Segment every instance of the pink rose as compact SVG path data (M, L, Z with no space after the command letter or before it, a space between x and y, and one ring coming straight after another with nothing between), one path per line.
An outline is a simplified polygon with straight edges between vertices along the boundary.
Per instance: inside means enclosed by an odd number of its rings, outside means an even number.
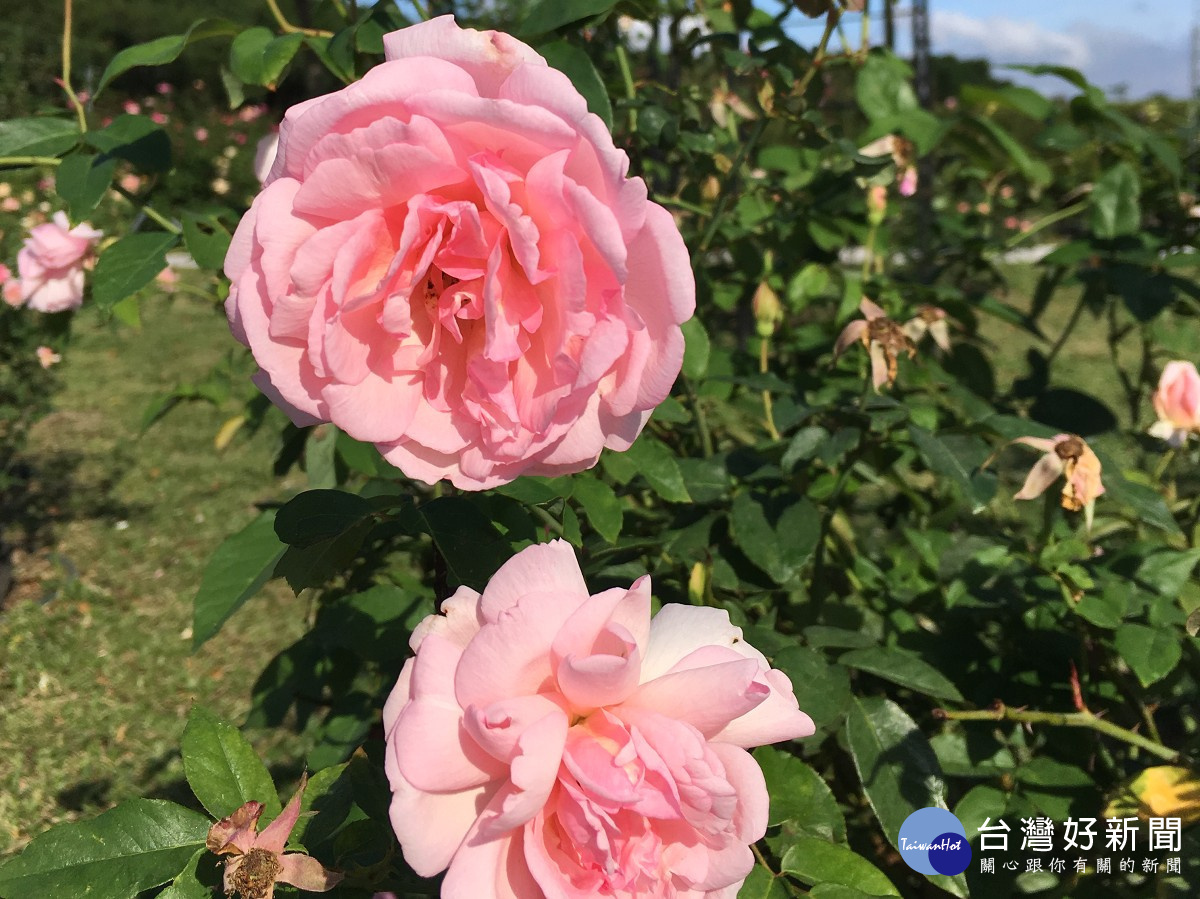
M254 172L260 183L265 183L270 173L278 151L279 141L279 135L276 131L259 140L257 144L254 162Z
M1200 374L1192 362L1172 361L1166 365L1161 375L1158 387L1153 397L1153 405L1159 420L1151 427L1150 433L1168 441L1175 446L1182 445L1190 432L1200 430Z
M207 129L203 127L197 127L194 131L194 139L199 142L205 142L210 134Z
M0 262L0 285L4 284L12 277L12 273L8 266Z
M41 366L46 369L62 361L62 357L51 348L43 345L36 348L36 355Z
M40 312L52 313L78 308L83 300L85 264L90 261L95 245L103 234L86 223L70 228L66 214L60 211L55 213L52 221L34 227L18 254L17 261L23 291L22 296L30 308Z
M329 420L357 439L375 443L387 459L413 478L481 490L524 474L559 475L593 466L603 448L626 450L670 389L683 361L682 323L694 312L694 285L686 249L669 212L648 200L644 182L626 177L628 159L568 80L526 45L504 34L460 29L448 15L386 35L387 60L350 87L290 108L281 127L279 151L266 185L237 229L225 266L233 285L226 307L236 336L250 346L261 369L256 381L299 425Z
M131 115L136 115L140 113L141 109L138 103L133 100L125 100L122 107L124 112Z
M649 577L589 596L573 551L564 540L528 547L502 566L481 595L464 586L418 626L409 642L417 655L406 662L384 710L392 822L409 865L423 877L447 870L441 894L452 899L673 896L731 899L755 862L749 846L764 835L769 803L762 773L745 749L813 734L813 723L798 707L789 679L746 643L724 610L667 603L651 621Z

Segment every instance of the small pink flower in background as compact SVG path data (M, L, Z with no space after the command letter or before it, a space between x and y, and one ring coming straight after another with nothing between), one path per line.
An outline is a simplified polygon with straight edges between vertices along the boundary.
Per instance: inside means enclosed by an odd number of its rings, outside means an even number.
M1200 431L1200 374L1193 363L1184 361L1171 361L1164 368L1156 391L1153 397L1153 405L1159 420L1148 430L1150 434L1166 441L1173 447L1181 446L1191 433Z
M910 197L915 195L918 187L918 173L915 167L911 166L904 169L900 174L899 191L902 196Z
M122 176L119 180L119 186L124 190L130 193L135 193L139 191L141 187L141 179L137 174L130 173Z
M311 892L326 892L343 880L343 875L326 870L316 859L301 853L284 853L286 843L300 816L301 803L307 780L305 775L291 800L281 814L259 833L256 825L264 809L263 803L256 801L247 802L230 815L211 826L205 845L213 854L233 856L225 861L223 884L226 895L236 894L249 899L273 899L276 883L283 883Z
M170 95L173 91L173 86L167 82L161 82L156 85L156 91L161 95Z
M957 108L959 102L957 98L953 96L945 98L944 103L945 107L949 110L953 110Z
M12 196L12 186L8 182L0 181L0 198L6 198Z
M6 281L0 289L5 303L9 306L15 308L19 308L24 305L25 300L23 287L21 283L18 279L13 278Z
M48 192L52 192L55 190L56 180L53 175L48 175L39 179L37 186L38 190L44 193Z
M168 292L172 292L178 283L179 279L178 273L169 265L156 275L156 281L162 288Z
M44 346L39 346L36 351L37 358L43 369L47 369L63 360L61 355L53 351L50 347Z
M256 148L254 163L254 172L260 184L266 182L277 155L279 143L279 132L272 132L258 141Z
M935 306L925 304L918 307L918 314L903 325L904 332L914 344L918 343L927 332L937 346L945 352L951 352L951 347L947 317L945 310Z
M54 214L53 221L33 227L17 257L24 298L30 308L36 311L50 313L78 308L83 299L85 265L89 262L102 233L86 223L70 228L66 214L60 211Z
M209 133L207 128L201 127L197 127L193 133L195 139L199 142L204 142L208 139Z
M999 193L1002 199L1008 200L1013 198L1015 194L1014 188L1010 185L1003 185L1000 189Z
M12 276L11 269L6 265L0 262L0 285L6 283Z
M21 202L17 197L9 196L3 199L0 203L0 209L6 212L18 212L21 208Z
M232 136L233 140L240 146L244 146L248 142L248 137L245 133L239 132L235 132Z
M349 87L290 108L282 125L277 159L265 186L236 230L225 265L232 287L226 306L235 335L250 347L261 370L255 383L297 422L329 421L379 450L410 477L432 483L446 478L462 489L485 489L528 475L564 474L592 467L604 449L627 450L669 392L682 364L682 325L695 311L695 288L688 253L670 212L648 199L645 182L628 176L628 158L568 79L528 46L505 34L462 29L447 15L384 36L387 59Z
M1019 226L1019 219L1015 216L1007 216L1004 220L1004 227L1010 230L1016 230Z
M959 201L956 205L956 210L961 214L966 214L970 212L972 207L968 202L964 201Z
M892 386L897 376L897 364L900 354L906 354L911 360L915 355L915 346L901 325L889 318L879 306L867 298L862 298L859 308L864 317L850 322L839 335L834 348L835 360L854 343L861 343L868 349L872 372L872 383L877 393L883 385Z
M1031 220L1027 219L1021 219L1019 222L1019 230L1022 232L1027 232L1032 228L1033 224Z
M526 548L500 568L481 595L463 586L416 628L410 641L413 650L385 707L386 767L393 792L390 817L409 866L426 878L446 869L442 896L479 898L733 896L755 863L750 845L766 832L768 801L763 775L747 748L812 735L813 723L799 708L789 679L745 641L724 610L668 603L651 620L649 577L590 596L571 545L559 540Z
M87 90L82 90L77 92L77 98L82 105L88 103L91 98L91 94Z
M166 124L169 120L169 118L164 112L156 111L149 116L153 122L160 125Z
M887 204L887 188L882 185L873 185L868 189L867 196L868 220L873 225L880 225L886 216Z
M979 202L975 208L978 213L982 215L988 215L991 211L991 205L987 202Z
M267 110L266 106L262 104L257 104L242 107L237 114L238 120L248 123L256 120L262 116Z
M1084 511L1088 531L1092 524L1094 505L1097 498L1106 492L1101 480L1101 463L1089 446L1078 435L1060 434L1052 438L1020 437L1011 442L1029 446L1045 454L1033 467L1020 491L1014 495L1014 499L1025 500L1037 498L1060 477L1065 477L1061 500L1062 507L1070 511Z
M125 100L122 106L123 110L126 114L135 115L139 114L141 111L140 105L134 100Z

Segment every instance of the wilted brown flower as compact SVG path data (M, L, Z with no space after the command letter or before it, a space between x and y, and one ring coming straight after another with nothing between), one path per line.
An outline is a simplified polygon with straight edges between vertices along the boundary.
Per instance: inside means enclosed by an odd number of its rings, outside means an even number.
M939 348L946 352L950 352L951 348L946 310L939 307L926 304L918 307L917 315L904 324L903 328L907 335L916 345L927 332Z
M273 899L276 883L288 884L309 892L327 892L342 880L344 875L326 870L316 859L302 853L284 853L284 847L299 818L302 798L308 780L305 774L297 791L281 814L260 833L256 832L258 820L264 809L263 803L255 801L246 802L230 815L211 826L205 845L214 854L231 856L225 863L223 886L226 894L239 896L243 899Z
M915 355L915 347L901 325L889 318L883 310L869 299L863 298L858 306L864 318L851 321L840 334L835 345L834 352L835 359L854 343L861 342L868 350L871 360L873 385L877 393L884 384L890 386L894 384L897 374L897 360L902 352L912 359Z

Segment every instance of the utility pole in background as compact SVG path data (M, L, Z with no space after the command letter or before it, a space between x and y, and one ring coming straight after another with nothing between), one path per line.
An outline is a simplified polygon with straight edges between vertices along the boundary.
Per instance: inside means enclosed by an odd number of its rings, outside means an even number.
M924 109L929 109L933 102L933 93L928 0L913 0L911 12L912 19L913 61L916 94L919 105ZM934 165L930 156L924 156L918 162L918 188L916 197L918 205L918 250L919 254L918 275L920 280L927 283L931 279L933 269L932 250Z
M884 0L884 45L889 52L894 52L895 48L895 27L894 0Z

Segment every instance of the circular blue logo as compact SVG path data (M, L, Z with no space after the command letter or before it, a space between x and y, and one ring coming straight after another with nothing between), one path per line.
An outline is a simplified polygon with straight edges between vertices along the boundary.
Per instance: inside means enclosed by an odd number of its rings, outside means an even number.
M912 813L901 826L898 840L901 856L910 867L919 872L928 875L943 874L952 876L962 873L971 863L972 851L962 824L951 812L940 808L925 808Z

